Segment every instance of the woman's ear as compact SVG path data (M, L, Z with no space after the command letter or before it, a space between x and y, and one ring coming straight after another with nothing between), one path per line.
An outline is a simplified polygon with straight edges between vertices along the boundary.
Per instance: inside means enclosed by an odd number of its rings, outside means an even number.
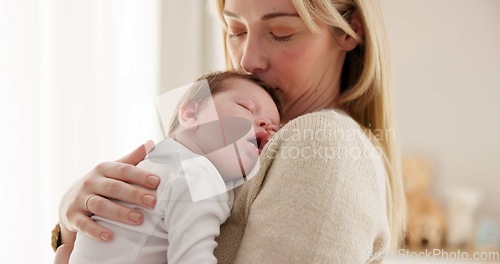
M353 37L343 32L343 33L338 39L338 41L342 48L347 51L350 51L357 47L357 46L363 38L364 36L364 32L363 23L361 19L361 17L358 11L357 10L353 12L350 23L351 27L358 36L360 40L357 40Z
M184 127L186 129L190 129L198 126L198 120L197 116L198 112L199 104L198 102L191 102L183 104L180 108L179 115L178 117L180 125Z

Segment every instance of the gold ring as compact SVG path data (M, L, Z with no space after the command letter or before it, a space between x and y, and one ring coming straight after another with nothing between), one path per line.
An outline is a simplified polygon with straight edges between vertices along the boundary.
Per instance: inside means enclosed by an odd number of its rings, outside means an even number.
M90 195L87 199L85 203L85 207L88 212L91 212L89 208L88 207L88 203L91 198L95 196L99 196L95 194L91 194L93 195Z

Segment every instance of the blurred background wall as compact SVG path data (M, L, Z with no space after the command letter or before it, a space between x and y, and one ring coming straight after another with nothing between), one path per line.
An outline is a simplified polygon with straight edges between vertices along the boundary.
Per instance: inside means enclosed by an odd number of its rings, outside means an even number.
M224 60L220 46L222 39L217 23L207 12L206 0L147 0L93 0L0 0L0 142L2 150L0 154L0 206L2 213L0 220L1 239L0 262L11 263L52 263L53 253L50 247L50 231L58 220L58 205L62 196L75 180L83 176L99 162L116 159L142 144L148 139L160 140L156 113L150 111L155 98L166 90L191 82L200 74L210 70L222 69Z
M428 157L434 169L433 179L435 184L431 190L445 203L444 190L449 186L464 186L478 190L482 197L478 209L478 214L495 218L500 221L500 190L500 25L500 0L427 0L413 1L381 0L388 35L395 82L395 93L397 117L404 153L408 155L419 155Z

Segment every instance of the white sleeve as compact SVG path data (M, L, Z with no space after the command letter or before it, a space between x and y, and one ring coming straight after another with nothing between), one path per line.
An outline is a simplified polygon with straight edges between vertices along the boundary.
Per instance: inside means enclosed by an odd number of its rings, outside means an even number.
M213 253L217 244L214 238L220 234L220 225L226 220L230 212L229 201L229 193L224 193L204 200L193 202L191 196L185 177L177 177L166 190L164 198L165 204L163 205L165 209L165 217L164 221L168 231L168 236L169 246L167 254L168 263L218 263ZM191 171L190 173L200 173L200 177L210 177L207 170L203 168L196 168L195 172Z

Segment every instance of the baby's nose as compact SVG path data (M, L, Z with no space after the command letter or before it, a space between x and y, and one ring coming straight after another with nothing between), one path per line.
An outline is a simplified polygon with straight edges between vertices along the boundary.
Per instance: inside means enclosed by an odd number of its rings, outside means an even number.
M271 123L270 120L266 119L260 119L256 121L258 127L261 127L267 130L267 129Z

